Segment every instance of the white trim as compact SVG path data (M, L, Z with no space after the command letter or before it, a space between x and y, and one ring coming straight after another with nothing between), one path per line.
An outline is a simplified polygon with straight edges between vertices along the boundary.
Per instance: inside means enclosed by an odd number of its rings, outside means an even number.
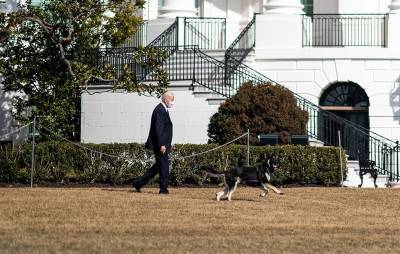
M257 57L257 61L264 60L284 60L293 59L298 60L305 59L309 60L313 59L317 60L328 59L363 59L361 60L370 59L375 59L400 60L400 49L376 48L367 47L363 48L358 47L356 48L352 48L311 48L289 49L270 49L256 48L255 53Z

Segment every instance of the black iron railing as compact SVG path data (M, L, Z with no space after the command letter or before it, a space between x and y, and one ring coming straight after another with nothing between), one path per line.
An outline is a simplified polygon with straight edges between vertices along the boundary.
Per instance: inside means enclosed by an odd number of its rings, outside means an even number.
M123 76L128 73L133 74L137 81L155 80L155 76L151 74L152 70L147 67L148 57L144 56L137 57L138 47L116 47L114 48L101 48L89 50L86 51L86 62L91 65L96 67L99 72L99 77L94 77L90 83L97 86L108 86L114 84L116 80L121 80ZM178 43L178 20L176 19L167 29L146 46L147 51L153 49L158 51L158 53L162 52L167 59L176 52ZM161 64L164 60L160 58L160 62Z
M143 47L147 45L147 30L148 22L149 21L145 20L137 27L137 31L121 45L119 46L122 47L136 47L143 46Z
M137 49L136 47L122 47L120 48L102 48L90 50L86 50L86 63L94 67L98 70L98 74L90 81L91 85L102 86L109 86L114 84L116 80L121 80L128 70L129 72L135 75L137 80L141 80L145 79L146 75L146 71L141 62L146 59L139 60L135 60L134 54Z
M167 47L172 49L171 53L178 49L179 42L178 41L178 19L176 19L169 27L158 36L151 42L146 46L149 47Z
M296 94L295 94L299 107L308 112L309 116L309 120L307 126L307 131L310 136L322 141L326 145L338 146L339 142L345 150L351 160L358 159L360 154L368 154L370 160L375 160L379 173L388 175L390 180L399 181L399 169L400 164L399 157L399 144L383 137L363 127L325 110Z
M184 45L197 45L201 49L221 49L226 47L226 18L192 18L186 17L183 18L184 26Z
M194 72L194 82L199 84L215 92L225 96L233 92L231 88L225 84L224 80L225 78L225 68L224 63L206 54L196 47L192 49L195 51L196 60L196 64Z
M191 49L182 49L175 52L171 55L162 63L162 67L168 74L168 78L170 81L193 80L194 76L193 70L195 69L196 61L195 51ZM146 77L145 81L157 81L157 77L151 73ZM175 46L168 47L160 47L159 49L166 52L171 52Z
M251 50L255 47L255 22L256 16L253 17L253 18L242 31L239 35L232 43L225 52L225 60L228 66L229 65L230 65L229 61L232 59L235 60L233 64L239 63L243 61Z
M232 43L225 52L225 83L230 84L235 87L237 87L239 82L241 82L241 76L237 74L236 70L240 65L249 53L255 46L255 24L256 14L253 18L246 26L239 35Z
M386 47L386 36L388 15L384 14L311 14L311 15L302 15L303 36L302 43L304 47L334 47L357 46Z

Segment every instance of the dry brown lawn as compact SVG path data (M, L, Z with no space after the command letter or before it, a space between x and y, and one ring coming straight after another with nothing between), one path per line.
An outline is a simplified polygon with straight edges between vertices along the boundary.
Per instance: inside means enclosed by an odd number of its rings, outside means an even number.
M127 188L0 188L0 253L400 253L400 189L357 189L335 188L286 188L284 196L279 196L271 192L266 199L259 198L259 189L240 187L233 196L233 201L216 202L215 197L216 188L170 188L170 196L159 196L157 188L145 188L143 193L136 193Z

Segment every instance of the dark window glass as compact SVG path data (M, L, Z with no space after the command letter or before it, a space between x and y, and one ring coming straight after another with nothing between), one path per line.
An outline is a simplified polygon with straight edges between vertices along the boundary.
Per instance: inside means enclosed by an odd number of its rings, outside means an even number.
M338 82L333 84L326 89L320 99L320 106L340 106L361 107L369 107L369 100L367 95L363 89L357 84L353 82Z
M303 11L308 15L313 14L313 0L301 0L301 2L304 6L304 7Z

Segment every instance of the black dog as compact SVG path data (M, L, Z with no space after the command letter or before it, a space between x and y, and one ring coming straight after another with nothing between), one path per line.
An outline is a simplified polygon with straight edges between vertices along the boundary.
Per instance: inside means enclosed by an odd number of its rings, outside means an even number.
M207 176L216 177L224 177L225 187L222 191L216 193L217 199L219 202L222 197L226 197L230 202L233 193L236 189L238 184L241 183L246 184L252 186L255 184L261 187L262 192L259 196L265 197L268 192L268 188L272 189L279 194L284 194L275 187L269 184L271 178L271 174L277 169L277 162L275 156L267 155L261 163L253 167L248 167L240 166L232 168L230 170L217 174L206 171Z

